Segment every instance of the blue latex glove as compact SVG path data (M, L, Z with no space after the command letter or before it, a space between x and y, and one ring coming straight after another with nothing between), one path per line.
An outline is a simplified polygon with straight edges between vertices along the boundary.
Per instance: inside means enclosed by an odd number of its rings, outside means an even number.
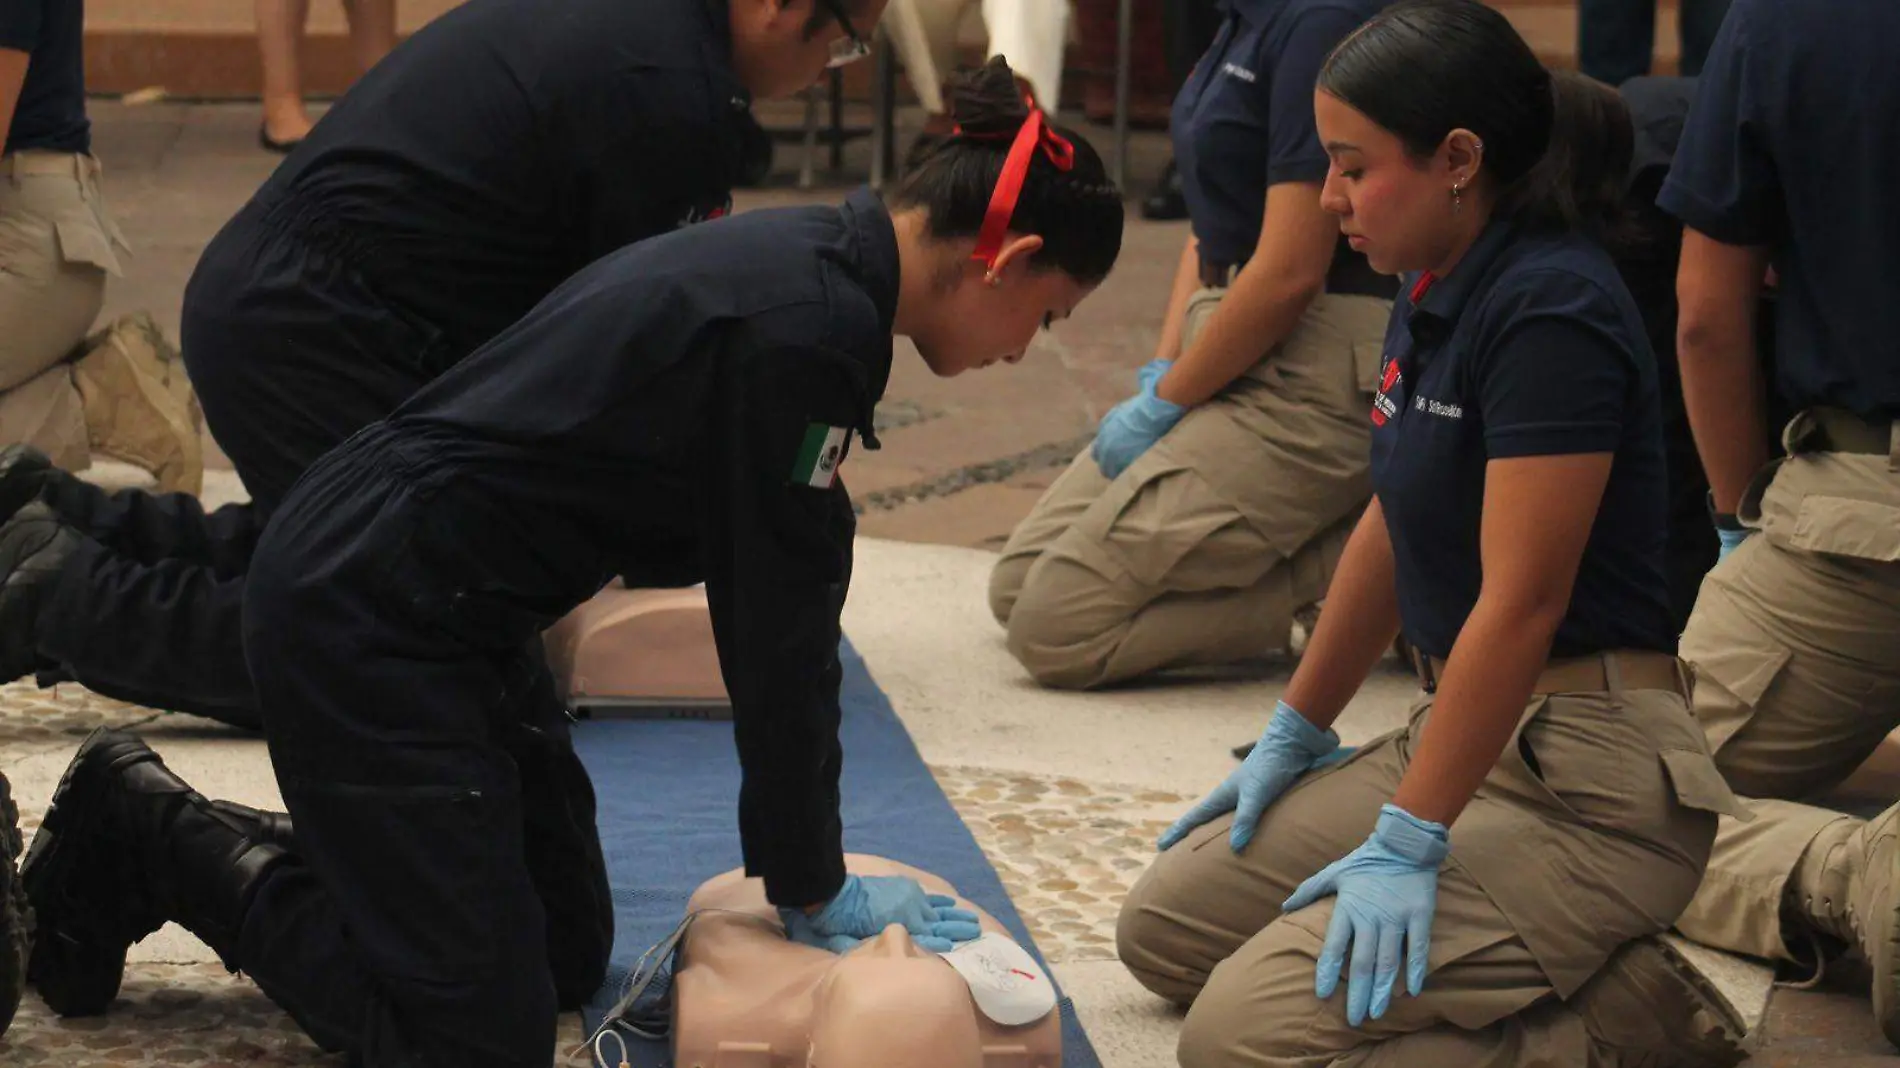
M1162 359L1154 359L1138 370L1137 376L1138 392L1149 392L1156 388L1159 382L1171 366L1173 361Z
M1159 398L1155 392L1171 361L1155 360L1144 366L1137 374L1139 390L1136 395L1114 407L1103 418L1091 448L1091 454L1105 478L1115 479L1181 419L1187 411L1185 407Z
M1717 531L1721 546L1718 558L1718 563L1755 532L1753 529L1728 530L1717 527Z
M893 924L902 925L921 948L946 953L958 943L974 940L982 933L975 912L955 907L954 898L926 893L915 880L900 876L869 876L847 875L844 885L824 908L809 916L799 909L780 909L788 937L794 941L843 953L863 939L874 937Z
M1439 866L1449 851L1447 829L1440 824L1418 819L1395 805L1385 804L1372 836L1360 848L1306 880L1281 907L1288 914L1332 894L1337 898L1316 970L1316 995L1323 1000L1333 996L1349 947L1351 951L1347 1004L1347 1022L1357 1028L1369 1016L1379 1019L1389 1007L1399 968L1402 948L1407 961L1407 990L1417 997L1425 982Z
M1338 736L1330 730L1321 732L1282 699L1261 738L1242 763L1223 782L1172 825L1157 842L1163 852L1186 836L1191 830L1230 811L1235 813L1230 833L1230 847L1237 854L1251 841L1264 810L1304 772L1327 757L1340 746Z

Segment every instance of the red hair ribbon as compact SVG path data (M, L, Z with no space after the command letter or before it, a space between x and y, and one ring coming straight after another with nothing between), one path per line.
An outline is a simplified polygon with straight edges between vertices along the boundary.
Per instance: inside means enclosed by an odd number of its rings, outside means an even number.
M1049 127L1042 112L1030 94L1024 94L1030 112L1015 135L981 226L972 257L993 270L1036 150L1040 149L1058 170L1068 172L1074 164L1074 145ZM953 136L966 136L958 125L953 130Z

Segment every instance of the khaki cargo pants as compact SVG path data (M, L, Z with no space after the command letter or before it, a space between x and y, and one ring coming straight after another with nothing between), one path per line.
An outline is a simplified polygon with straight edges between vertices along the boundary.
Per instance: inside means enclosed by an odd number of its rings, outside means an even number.
M41 449L63 468L84 469L90 457L83 401L73 381L69 361L86 336L103 303L106 275L120 270L113 245L118 235L105 211L99 189L99 165L88 155L27 151L0 158L0 444L27 442Z
M1308 773L1268 809L1249 848L1237 857L1227 844L1231 815L1203 826L1157 859L1126 899L1118 930L1119 956L1146 987L1171 1001L1190 1006L1177 1051L1182 1068L1373 1066L1396 1068L1501 1068L1519 1065L1611 1065L1617 1056L1598 1045L1578 1008L1594 998L1592 979L1621 945L1665 931L1694 893L1715 832L1717 810L1738 811L1679 692L1611 686L1602 691L1534 697L1501 759L1450 832L1451 853L1440 871L1426 985L1419 997L1398 993L1385 1016L1353 1028L1345 1020L1346 984L1325 1002L1314 996L1315 970L1334 902L1331 898L1284 916L1278 906L1304 879L1363 844L1399 784L1430 715L1430 697L1417 704L1409 727L1374 741L1334 767Z
M1862 431L1859 452L1832 451L1829 432L1819 413L1803 412L1783 433L1789 456L1765 470L1742 504L1743 519L1760 529L1706 577L1679 649L1696 673L1693 708L1708 736L1718 766L1736 792L1750 798L1757 818L1749 824L1723 819L1704 885L1677 926L1685 936L1715 947L1772 959L1795 959L1782 939L1781 902L1789 879L1808 846L1828 826L1851 817L1796 802L1842 783L1900 723L1900 421L1882 435Z
M74 471L87 468L95 451L139 465L156 476L159 490L199 491L202 467L196 402L177 353L146 314L129 315L88 336L103 303L107 274L119 274L124 242L104 203L99 163L89 155L27 151L0 158L0 446L24 442L44 451L57 466Z
M1286 648L1295 611L1322 599L1352 527L1370 496L1370 409L1391 302L1371 297L1326 295L1316 299L1286 341L1213 399L1195 409L1111 483L1086 451L1076 458L1012 534L991 577L990 602L1014 656L1044 686L1091 688L1170 668L1231 663ZM1190 344L1226 292L1204 288L1189 301L1183 343Z

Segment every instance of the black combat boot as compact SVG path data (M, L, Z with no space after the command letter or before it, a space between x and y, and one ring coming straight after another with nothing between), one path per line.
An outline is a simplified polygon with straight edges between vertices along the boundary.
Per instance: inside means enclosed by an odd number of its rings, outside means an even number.
M1188 211L1185 200L1183 182L1179 175L1174 159L1170 158L1153 191L1142 201L1141 212L1144 218L1155 221L1174 221L1188 218Z
M10 518L27 504L37 499L50 480L57 479L69 479L75 476L54 466L44 453L30 445L13 444L0 449L0 522Z
M0 1036L4 1036L16 1012L25 984L25 973L31 941L32 921L31 911L15 867L22 851L22 840L19 828L17 807L10 794L10 785L4 773L0 773Z
M259 842L279 847L288 853L296 853L292 818L289 814L251 808L234 802L220 800L210 802L211 808L228 817L238 820L243 824L246 836Z
M27 975L49 1007L64 1017L103 1013L117 993L128 948L169 921L178 923L209 945L234 972L236 943L251 896L267 871L290 855L283 848L254 838L258 824L211 803L172 773L152 750L134 735L101 728L82 744L57 788L51 806L21 868L21 877L39 921Z
M0 526L0 683L12 681L53 665L38 653L39 621L66 561L82 544L82 535L62 521L48 505L36 500L28 502Z

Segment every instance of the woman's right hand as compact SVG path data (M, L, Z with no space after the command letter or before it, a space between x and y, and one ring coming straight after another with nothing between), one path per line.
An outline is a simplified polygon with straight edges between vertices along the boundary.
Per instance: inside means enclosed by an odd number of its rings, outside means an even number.
M1235 813L1230 833L1230 847L1239 854L1250 841L1264 812L1297 778L1337 750L1340 738L1331 730L1321 732L1282 699L1261 738L1238 769L1171 826L1159 839L1158 848L1165 852L1195 828L1229 812Z

